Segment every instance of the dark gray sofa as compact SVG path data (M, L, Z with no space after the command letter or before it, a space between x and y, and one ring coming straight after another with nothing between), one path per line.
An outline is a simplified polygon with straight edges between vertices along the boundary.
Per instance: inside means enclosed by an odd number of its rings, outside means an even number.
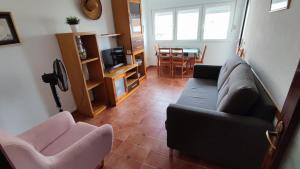
M224 66L199 65L195 65L194 74L194 78L190 79L177 103L169 105L167 109L167 118L166 122L167 136L167 143L169 148L178 150L182 152L200 157L201 159L213 162L229 168L238 169L259 169L268 145L265 135L265 130L273 130L273 121L276 108L261 84L251 70L250 66L237 56L234 56L227 60Z

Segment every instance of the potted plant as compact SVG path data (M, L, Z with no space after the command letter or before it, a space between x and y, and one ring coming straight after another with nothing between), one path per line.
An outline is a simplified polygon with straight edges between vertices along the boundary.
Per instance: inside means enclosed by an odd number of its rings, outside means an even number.
M78 25L80 21L80 19L78 17L74 16L70 16L66 18L66 22L69 26L70 25L72 32L77 32L78 30Z

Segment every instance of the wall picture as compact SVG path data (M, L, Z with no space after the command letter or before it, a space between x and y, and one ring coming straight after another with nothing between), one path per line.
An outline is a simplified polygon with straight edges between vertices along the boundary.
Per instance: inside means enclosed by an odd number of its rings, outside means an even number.
M11 44L20 43L19 37L18 37L16 29L15 29L11 15L11 13L9 12L0 12L0 45L6 45Z
M288 9L290 4L290 1L292 0L271 0L271 5L270 9L271 7L270 11L272 11L270 12L277 11L285 9Z

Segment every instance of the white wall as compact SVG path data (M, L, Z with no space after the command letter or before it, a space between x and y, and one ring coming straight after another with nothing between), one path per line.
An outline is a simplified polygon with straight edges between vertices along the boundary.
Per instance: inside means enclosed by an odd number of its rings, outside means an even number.
M283 169L299 169L300 163L299 159L300 153L300 125L298 125L297 131L291 143L290 143L288 151L286 153L285 157L284 157L280 168Z
M20 45L0 46L0 56L1 60L0 65L0 128L12 133L19 133L46 119L57 112L56 106L53 99L52 94L48 85L43 83L40 76L45 72L52 72L52 63L55 58L60 58L60 51L56 40L54 34L61 32L69 32L70 28L65 23L65 17L70 15L81 17L80 31L91 31L99 33L109 33L114 32L114 28L112 15L111 4L111 0L102 0L103 9L103 13L100 20L94 21L86 19L80 10L79 6L80 0L74 0L53 1L45 0L27 0L23 2L15 0L0 0L0 11L11 11L14 18L15 24L22 42ZM65 110L74 111L76 108L71 92L64 93L59 92ZM108 48L116 42L103 39L102 42L103 48Z
M145 12L144 20L146 18L145 26L145 30L147 30L145 34L147 38L147 47L146 52L148 55L148 65L156 65L156 58L154 50L154 44L156 43L154 38L153 21L152 15L153 11L157 10L173 8L190 7L203 5L207 5L212 3L233 2L233 12L235 9L235 13L233 17L232 23L232 27L230 27L230 32L228 41L221 41L215 42L217 41L204 42L208 47L208 48L204 62L208 64L223 64L228 57L234 54L236 46L238 42L240 28L245 4L245 0L235 0L229 1L231 0L147 0L149 1L144 0ZM178 41L170 41L168 42L159 42L161 46L170 47L188 47L199 48L203 46L203 42L199 41L182 42ZM202 18L203 23L204 18Z
M270 5L270 1L252 0L250 2L249 18L247 20L244 39L245 40L246 58L256 71L265 85L269 90L279 109L282 109L285 100L300 57L300 4L300 0L293 0L290 9L272 13L268 12ZM297 133L287 152L281 167L283 169L299 169L300 163L299 159L300 153L300 128L298 127Z
M246 27L244 37L244 42L246 58L256 71L266 86L270 91L279 109L282 109L285 100L293 77L300 57L300 35L299 31L300 25L300 1L298 0L292 1L291 7L290 9L277 12L268 12L270 5L270 1L252 0L250 2L249 16Z

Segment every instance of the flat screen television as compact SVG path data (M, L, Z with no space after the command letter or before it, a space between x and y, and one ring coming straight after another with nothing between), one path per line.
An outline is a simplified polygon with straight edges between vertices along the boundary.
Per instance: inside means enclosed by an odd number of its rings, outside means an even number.
M102 51L102 58L104 66L106 71L109 71L113 69L117 68L121 66L126 65L126 56L123 47L116 47L118 48L107 49Z

